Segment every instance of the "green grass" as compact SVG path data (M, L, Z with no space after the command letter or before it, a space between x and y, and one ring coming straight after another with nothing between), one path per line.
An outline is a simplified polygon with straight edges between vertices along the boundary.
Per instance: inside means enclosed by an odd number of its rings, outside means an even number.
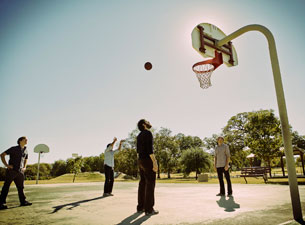
M195 178L195 174L193 171L188 177L184 177L182 173L171 174L171 178L169 179L167 178L167 174L164 173L160 174L160 179L157 179L157 183L199 183ZM97 172L87 172L78 174L75 179L75 183L98 182L103 182L105 179L104 174ZM64 175L48 180L39 180L39 184L47 184L68 183L72 183L73 181L74 174L64 174ZM234 171L230 173L232 183L239 184L245 184L244 178L239 177L240 171ZM123 174L121 174L114 180L117 182L136 182L139 180ZM218 182L217 174L215 173L209 173L209 178L208 182L199 182L202 184L217 184ZM280 179L268 179L268 184L288 184L288 178L282 178ZM251 177L247 178L248 184L264 184L264 181L262 177L256 178ZM26 180L25 183L26 185L31 184L36 184L36 180ZM277 168L276 170L272 170L272 175L274 172L278 175L282 174L281 173L281 168ZM298 178L299 184L305 184L305 178ZM0 185L2 186L4 182L0 180Z

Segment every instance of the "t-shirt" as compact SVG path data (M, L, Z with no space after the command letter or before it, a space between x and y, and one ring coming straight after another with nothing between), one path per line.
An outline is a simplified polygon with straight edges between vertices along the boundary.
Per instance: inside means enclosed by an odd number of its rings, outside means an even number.
M24 149L21 149L21 148L19 145L17 146L12 147L5 151L6 154L10 156L9 162L8 164L13 166L13 169L17 171L19 171L24 167L24 163L25 159L28 159L28 153L25 146Z
M139 155L139 159L146 159L150 158L150 155L153 154L153 137L152 133L148 130L143 130L145 131L141 131L139 135L137 137L137 152Z
M220 146L218 145L215 149L216 164L216 168L223 167L225 167L227 158L230 157L230 151L228 145L224 144L220 145Z
M104 161L104 165L106 165L113 168L114 166L114 153L118 151L118 149L116 150L112 150L113 148L111 145L107 148L106 149L104 154L105 158Z

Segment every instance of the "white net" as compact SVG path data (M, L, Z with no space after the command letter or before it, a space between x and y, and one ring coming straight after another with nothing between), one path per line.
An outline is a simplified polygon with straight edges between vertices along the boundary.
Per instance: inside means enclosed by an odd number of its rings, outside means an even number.
M199 82L201 88L206 89L212 86L210 78L214 70L214 66L211 64L204 64L202 65L196 65L193 69L194 73L195 72Z

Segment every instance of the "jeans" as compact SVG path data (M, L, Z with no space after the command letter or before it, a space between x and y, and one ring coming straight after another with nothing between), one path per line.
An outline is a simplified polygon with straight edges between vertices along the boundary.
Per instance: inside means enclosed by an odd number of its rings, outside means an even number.
M4 184L2 188L0 199L0 204L4 204L6 203L6 199L8 194L11 183L14 181L18 191L19 200L21 204L24 203L26 198L23 191L24 187L24 174L21 172L11 169L7 169L6 172L6 176Z
M230 177L229 170L225 171L224 167L220 167L216 169L218 170L217 171L220 187L220 192L221 194L225 194L225 190L223 178L223 172L225 175L226 180L227 182L227 187L229 196L231 193L232 195L232 187Z
M156 174L153 170L153 165L152 161L149 157L148 159L139 159L138 162L140 175L140 179L138 189L138 201L137 210L140 211L144 209L146 213L147 212L150 213L153 211L154 201L154 193L156 178Z
M104 193L110 193L108 194L112 193L113 186L114 180L114 173L113 168L108 166L109 165L104 165L105 173L105 178L104 189Z

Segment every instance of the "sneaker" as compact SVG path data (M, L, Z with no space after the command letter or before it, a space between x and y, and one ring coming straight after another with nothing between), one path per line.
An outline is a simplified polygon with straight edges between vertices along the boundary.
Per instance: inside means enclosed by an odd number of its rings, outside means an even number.
M215 196L225 196L225 194L219 193Z
M228 197L233 197L233 194L231 193L226 196Z
M0 210L3 210L9 208L4 204L0 204Z
M24 202L19 205L22 206L29 206L33 204L27 201Z
M160 213L158 212L160 211L154 210L150 211L152 212L145 212L145 215L148 216L152 216Z

